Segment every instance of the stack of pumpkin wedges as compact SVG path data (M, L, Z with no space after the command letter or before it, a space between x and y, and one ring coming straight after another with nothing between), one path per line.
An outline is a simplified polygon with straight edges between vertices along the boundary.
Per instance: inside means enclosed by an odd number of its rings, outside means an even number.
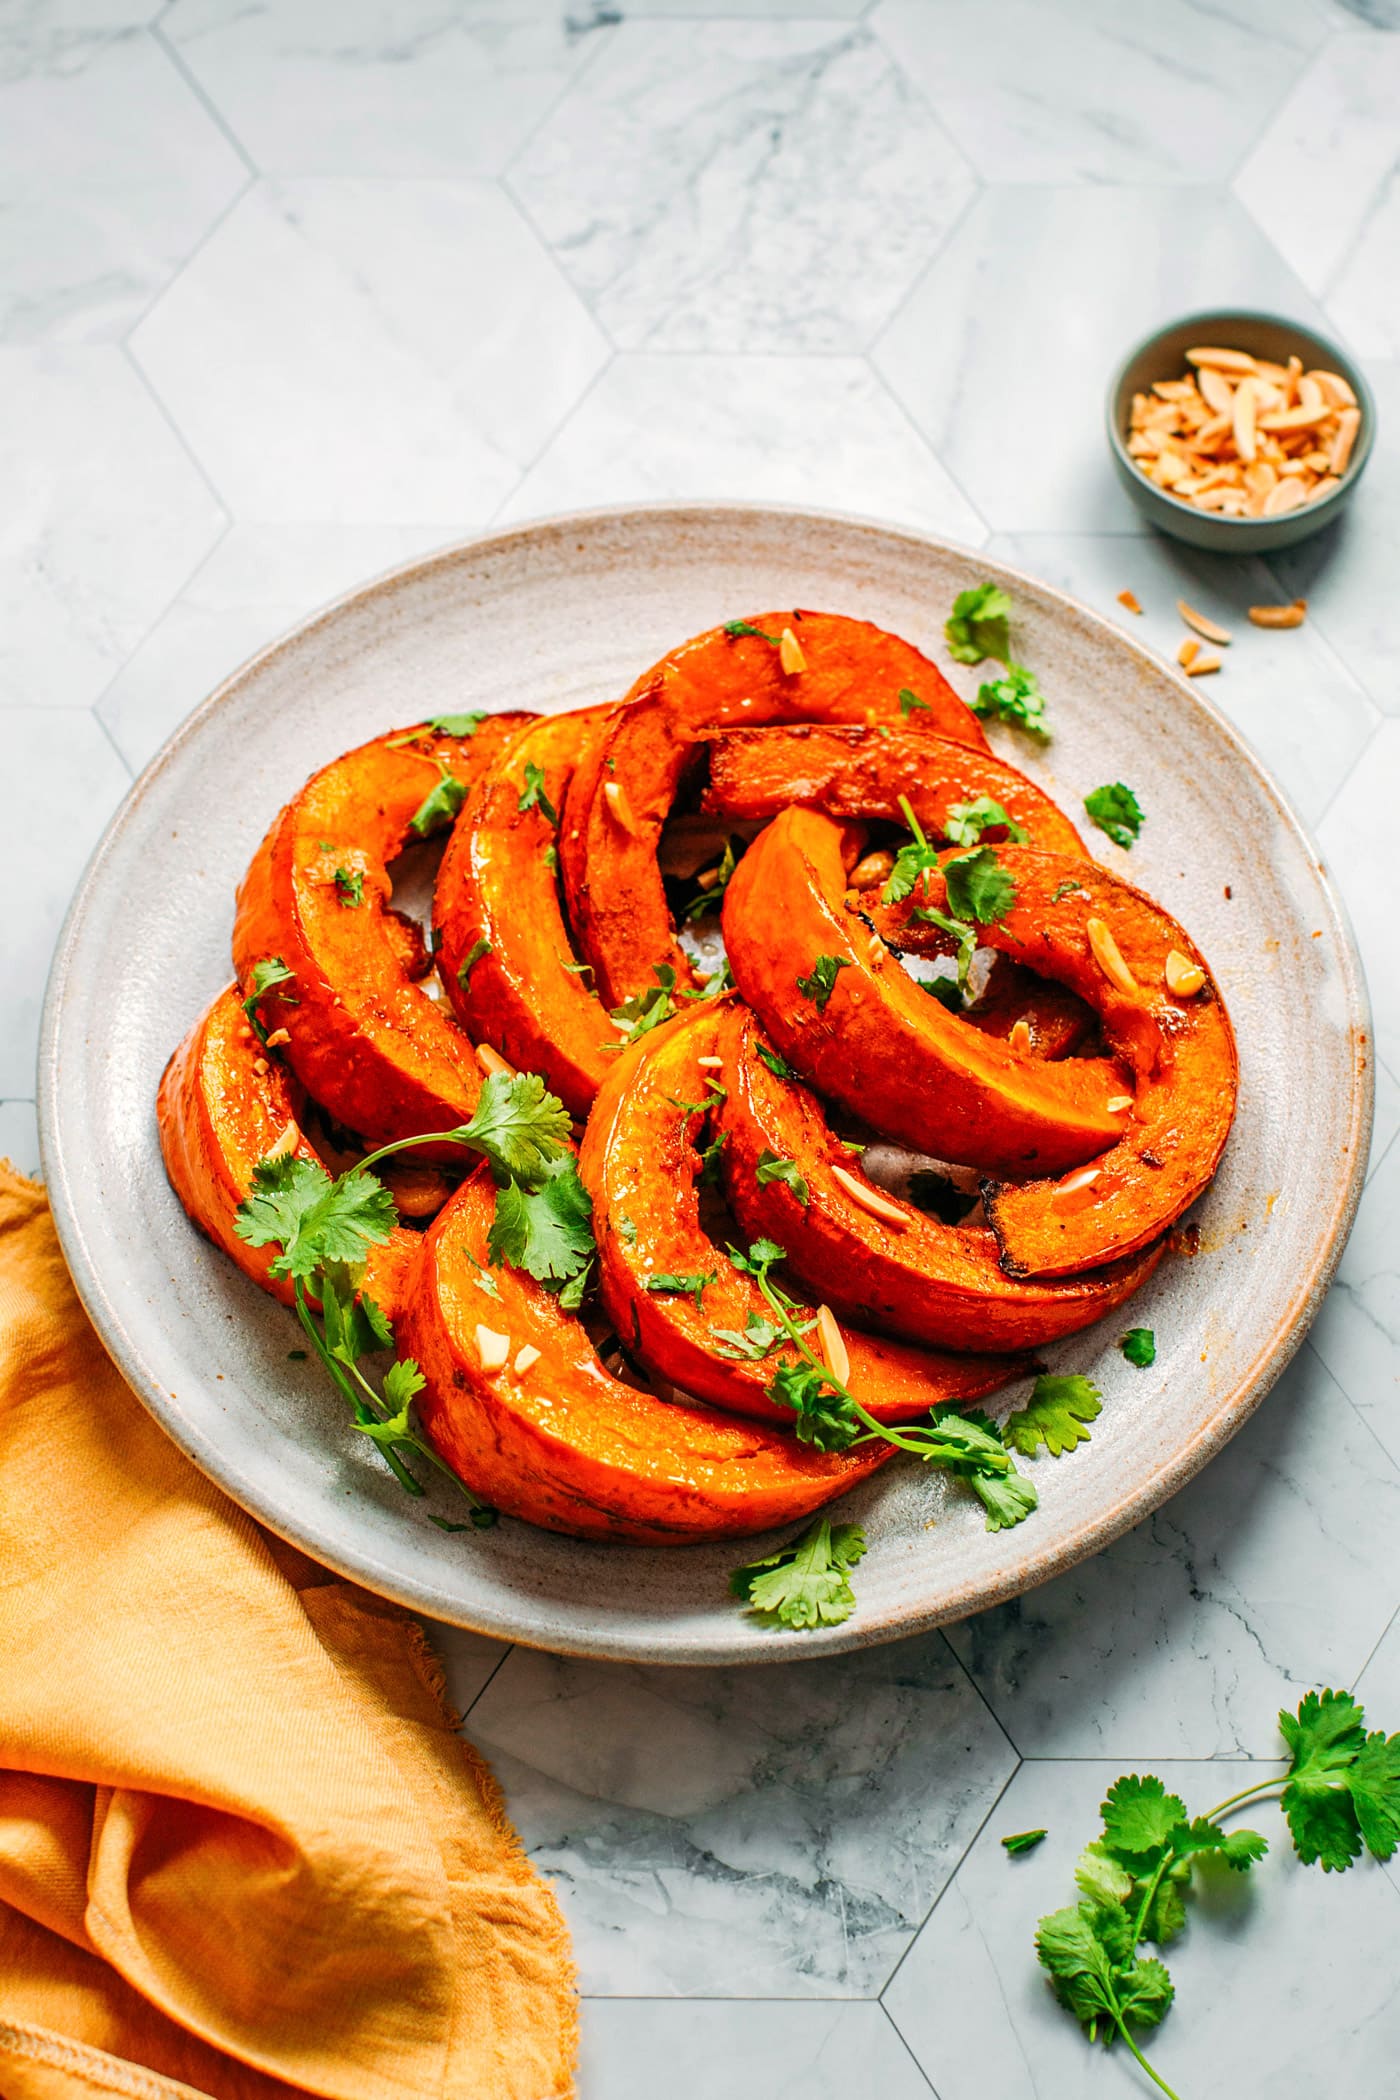
M401 1221L369 1258L362 1284L426 1376L418 1413L434 1447L496 1508L558 1531L659 1544L754 1533L807 1515L885 1462L890 1447L825 1453L799 1441L767 1391L772 1366L716 1343L766 1312L754 1279L725 1256L727 1238L778 1242L788 1286L840 1320L851 1392L882 1422L908 1423L942 1402L972 1402L1027 1371L1031 1352L1116 1311L1156 1268L1173 1225L1215 1173L1234 1113L1238 1071L1231 1024L1208 968L1181 925L1089 855L1073 824L1034 782L992 753L975 716L920 650L863 620L787 608L701 633L651 667L620 702L560 715L504 713L389 732L319 770L276 817L238 891L231 984L196 1023L162 1078L158 1113L167 1172L190 1216L256 1283L291 1296L234 1226L259 1161L274 1155L330 1158L467 1122L490 1070L538 1073L574 1117L597 1249L596 1302L572 1312L526 1272L488 1261L494 1187L480 1171L457 1182L430 1148L390 1180ZM851 878L912 814L928 841L947 841L949 812L990 799L1009 821L983 835L1014 880L1014 903L978 936L996 955L984 995L955 1012L904 968L902 955L948 953L937 869L899 902ZM713 998L673 915L677 889L727 837L743 846L719 900L732 988ZM409 844L426 795L446 781L458 812L436 876L432 936L392 908L389 866ZM981 1199L972 1215L940 1217L867 1178L860 1148L878 1138L943 1163ZM664 985L675 1017L637 1032L616 1016L647 1011ZM481 1329L510 1338L505 1362L482 1362ZM272 956L286 973L257 1000L255 970ZM708 1279L694 1294L649 1288L662 1275Z

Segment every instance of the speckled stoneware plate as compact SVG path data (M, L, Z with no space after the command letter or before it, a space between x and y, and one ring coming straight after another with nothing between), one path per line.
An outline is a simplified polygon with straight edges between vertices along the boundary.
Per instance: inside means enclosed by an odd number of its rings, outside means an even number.
M868 522L764 508L699 506L587 514L508 532L410 566L346 598L246 665L196 711L144 773L106 834L73 904L50 983L39 1078L45 1169L62 1240L88 1311L131 1384L180 1446L256 1518L345 1574L438 1618L558 1651L678 1663L794 1659L910 1634L1003 1600L1064 1570L1141 1520L1218 1452L1258 1404L1300 1341L1326 1287L1353 1216L1368 1147L1372 1089L1364 981L1342 909L1286 800L1223 718L1177 674L1102 617L976 554ZM160 1069L197 1012L228 978L233 889L271 816L314 767L389 726L467 707L565 709L612 698L671 644L724 618L790 602L871 618L943 658L941 625L954 593L987 575L1012 591L1019 653L1041 674L1056 732L1044 753L998 730L993 740L1072 810L1104 779L1133 783L1149 818L1130 857L1094 833L1095 851L1180 915L1213 963L1240 1037L1242 1104L1220 1175L1199 1208L1200 1252L1166 1262L1131 1310L1159 1339L1153 1368L1130 1369L1114 1346L1123 1318L1048 1352L1056 1367L1088 1372L1106 1396L1090 1445L1033 1467L1041 1509L1017 1530L989 1535L970 1496L899 1461L842 1505L869 1533L853 1618L817 1635L770 1634L747 1622L725 1592L728 1570L765 1546L650 1550L579 1543L507 1521L488 1534L444 1535L401 1492L350 1430L311 1366L289 1362L291 1320L196 1234L165 1181L152 1111ZM970 693L979 674L951 665L953 681Z

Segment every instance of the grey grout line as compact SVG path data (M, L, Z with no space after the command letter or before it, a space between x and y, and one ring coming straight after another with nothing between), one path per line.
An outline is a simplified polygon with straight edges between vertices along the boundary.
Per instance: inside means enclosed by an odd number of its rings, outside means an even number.
M129 781L134 781L137 770L118 745L110 727L94 705L89 711L102 735L116 756Z
M863 360L874 381L899 414L909 430L936 463L982 525L987 541L993 537L996 530L958 475L953 470L934 441L924 432L913 413L882 372L871 353L867 350Z
M596 44L570 72L566 80L537 121L502 162L494 178L502 184L508 195L515 197L508 181L510 172L553 120L563 103L579 83L599 61L599 54L610 46L614 39L613 32L624 23L620 21L601 21L596 25ZM595 29L590 28L586 33L594 36Z
M512 1643L507 1647L505 1652L499 1659L462 1714L462 1724L464 1728L470 1714L485 1694L496 1677L515 1651L516 1644Z
M150 38L163 52L188 89L199 103L254 180L258 179L260 171L250 154L221 111L192 71L179 49L166 34L163 23L170 10L166 8L147 25Z
M1022 1761L1018 1758L1017 1764L998 1790L957 1861L894 1965L877 1994L882 2004L885 1993L890 1987L968 1858L1000 1807L1021 1768Z
M512 502L527 478L601 385L621 355L608 339L610 346L606 359L575 401L548 434L526 466L522 468L513 487L504 494L484 525L483 533L495 529L503 511Z
M933 2085L925 2066L915 2052L911 2044L881 1999L877 2001L880 2013L897 2038L901 2046L934 2100L939 2100L937 2090Z
M1309 1334L1302 1343L1302 1350L1306 1350L1343 1398L1363 1430L1371 1439L1385 1464L1393 1475L1400 1475L1400 1465L1385 1445L1373 1424L1357 1403L1339 1375L1317 1350Z
M1011 1736L1006 1726L949 1639L946 1628L939 1628L939 1632L945 1649L970 1690L991 1719L1012 1753L1019 1761L1024 1755Z
M1362 1664L1351 1680L1349 1688L1354 1694L1357 1685L1391 1631L1400 1621L1400 1607L1397 1607Z

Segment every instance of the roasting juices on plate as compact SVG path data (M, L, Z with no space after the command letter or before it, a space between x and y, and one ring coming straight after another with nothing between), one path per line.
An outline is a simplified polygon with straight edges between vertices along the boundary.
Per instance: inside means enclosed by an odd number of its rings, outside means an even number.
M1045 695L1010 650L1010 601L988 583L960 594L944 632L954 660L991 665L970 705L921 650L861 619L792 608L729 621L676 647L614 703L562 715L458 714L391 731L324 767L278 812L239 889L232 932L236 976L171 1058L157 1104L167 1172L191 1217L254 1280L283 1299L365 1438L410 1495L443 1474L461 1498L447 1529L486 1530L502 1515L585 1538L662 1545L741 1537L815 1519L798 1539L734 1575L735 1594L769 1624L830 1625L850 1613L861 1530L817 1513L901 1454L947 1471L981 1506L992 1531L1026 1519L1038 1495L1015 1459L1086 1442L1102 1400L1085 1376L1037 1374L1034 1351L1125 1310L1219 1164L1234 1109L1238 1069L1230 1023L1206 960L1167 911L1092 857L1071 816L987 743L984 720L1007 722L1034 747L1048 735ZM409 844L444 837L429 935L394 908L391 866ZM1105 782L1083 798L1092 823L1129 849L1144 816L1130 787ZM1029 1375L1033 1394L998 1427L977 1403ZM864 1171L875 1139L917 1162L892 1182ZM1125 1337L1130 1362L1151 1362L1149 1330Z

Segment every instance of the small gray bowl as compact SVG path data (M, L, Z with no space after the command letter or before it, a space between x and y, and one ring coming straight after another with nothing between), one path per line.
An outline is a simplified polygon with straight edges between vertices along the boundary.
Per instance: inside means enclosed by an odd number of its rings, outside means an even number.
M1132 501L1153 524L1180 541L1215 552L1257 554L1296 544L1336 521L1350 500L1369 459L1375 438L1376 408L1373 393L1361 369L1332 342L1298 322L1256 311L1214 310L1189 316L1151 334L1133 349L1118 368L1107 392L1107 430L1116 473ZM1126 449L1133 395L1149 391L1155 381L1181 378L1187 370L1186 349L1203 343L1237 349L1272 362L1285 363L1294 352L1303 358L1305 369L1333 370L1353 387L1362 419L1350 461L1337 489L1317 502L1272 518L1233 518L1203 511L1157 487L1140 472Z

